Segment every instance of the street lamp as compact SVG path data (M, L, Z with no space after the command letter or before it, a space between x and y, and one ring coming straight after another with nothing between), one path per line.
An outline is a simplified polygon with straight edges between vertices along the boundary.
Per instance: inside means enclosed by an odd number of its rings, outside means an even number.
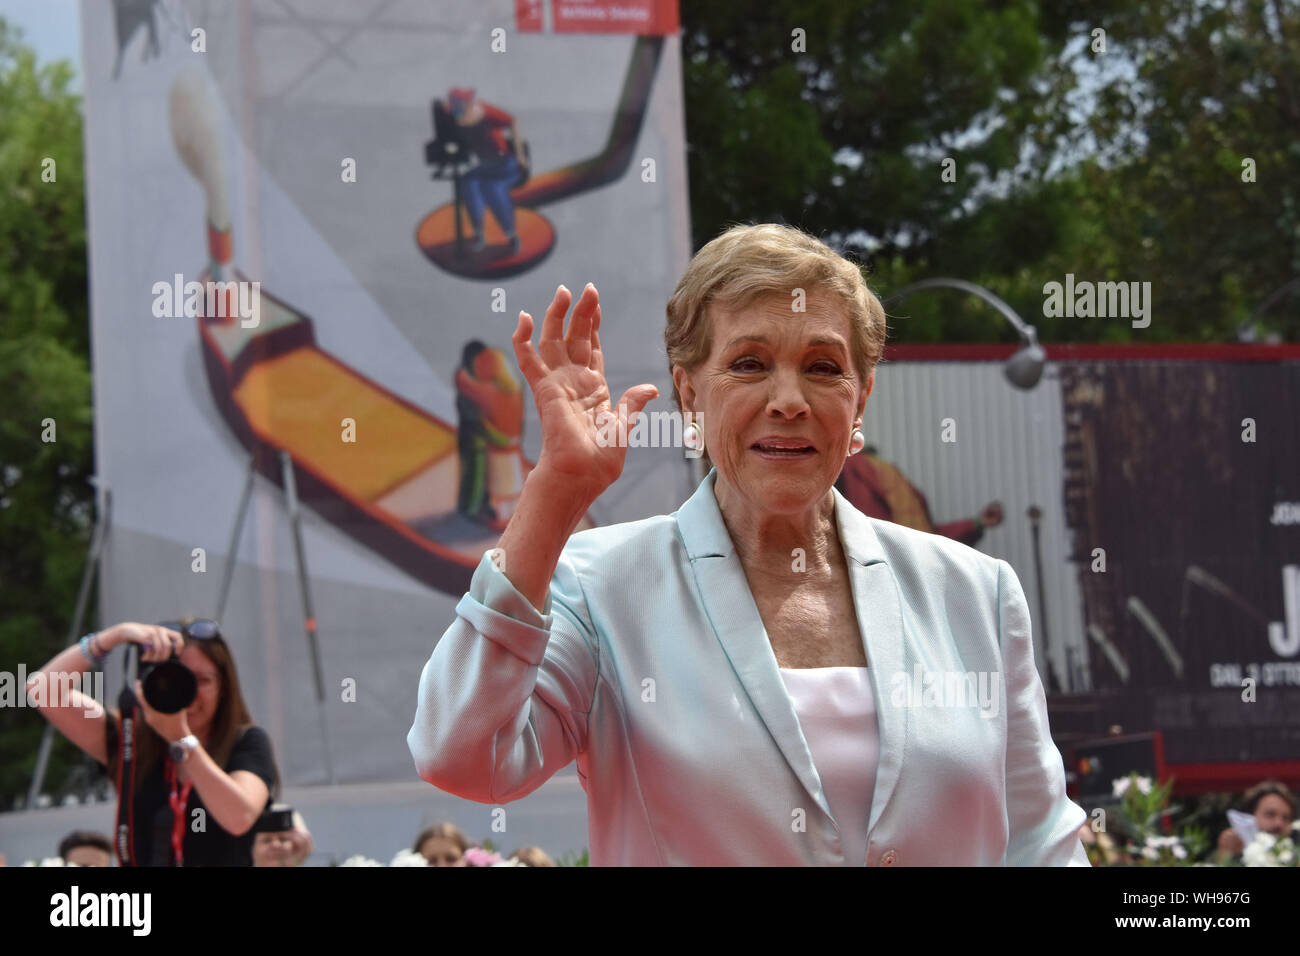
M1002 299L987 289L968 281L951 278L932 278L910 284L884 300L882 306L899 301L916 292L933 288L949 288L974 295L990 305L1008 320L1017 331L1022 341L1022 347L1005 363L1004 372L1011 383L1021 389L1032 389L1040 380L1046 359L1045 352L1038 343L1036 329L1028 324Z

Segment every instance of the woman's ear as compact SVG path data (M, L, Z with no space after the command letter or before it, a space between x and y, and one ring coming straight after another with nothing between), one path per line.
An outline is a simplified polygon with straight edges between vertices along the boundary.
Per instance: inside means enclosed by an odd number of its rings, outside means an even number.
M857 411L857 417L861 419L865 412L865 407L869 396L874 387L875 375L875 370L873 369L866 382Z
M672 377L680 399L681 409L684 413L695 411L696 393L689 373L679 365L674 365L672 369Z

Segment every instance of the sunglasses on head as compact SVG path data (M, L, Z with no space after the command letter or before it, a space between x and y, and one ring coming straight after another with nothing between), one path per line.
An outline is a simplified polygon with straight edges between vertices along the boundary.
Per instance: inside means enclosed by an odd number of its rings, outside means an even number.
M199 640L218 639L222 637L219 625L215 621L208 619L197 619L186 625L178 621L171 621L161 622L158 626L166 628L180 632L186 640Z

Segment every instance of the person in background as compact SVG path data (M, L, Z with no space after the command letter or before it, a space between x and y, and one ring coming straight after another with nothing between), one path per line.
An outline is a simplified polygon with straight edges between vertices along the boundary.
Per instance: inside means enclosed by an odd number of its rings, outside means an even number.
M1297 802L1294 793L1280 781L1266 780L1254 786L1244 794L1245 811L1254 817L1257 832L1265 832L1280 838L1289 834L1296 815ZM1216 858L1220 863L1239 855L1245 850L1245 843L1235 829L1229 827L1220 834L1216 850Z
M540 848L531 846L519 849L510 857L526 866L539 867L553 867L557 864Z
M254 839L252 853L254 865L260 867L291 867L300 865L310 856L314 849L314 842L302 816L298 811L293 812L294 827L286 831L257 833Z
M189 708L167 715L148 706L138 680L134 688L141 720L136 728L132 812L121 814L131 830L124 861L136 866L251 866L255 825L279 786L268 734L253 723L241 691L233 656L214 621L188 619L165 626L126 622L83 637L28 678L28 698L61 733L103 766L119 787L122 715L79 690L70 690L64 699L34 698L36 688L58 685L61 676L102 665L107 654L120 645L138 644L141 664L165 662L173 656L196 677L197 695Z
M413 849L425 857L430 866L449 867L466 867L465 854L472 844L467 835L453 824L444 822L427 828L420 833L415 842Z
M60 842L57 853L67 864L85 867L112 867L112 849L110 839L102 834L90 831L73 831Z

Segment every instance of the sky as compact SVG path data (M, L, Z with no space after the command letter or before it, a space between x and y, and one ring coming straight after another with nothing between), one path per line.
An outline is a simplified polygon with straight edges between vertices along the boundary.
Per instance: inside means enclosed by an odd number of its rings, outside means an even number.
M80 17L78 0L0 0L0 17L22 29L24 42L35 49L39 63L44 63L59 59L70 59L79 77L80 71ZM73 84L73 88L80 91L80 80Z

